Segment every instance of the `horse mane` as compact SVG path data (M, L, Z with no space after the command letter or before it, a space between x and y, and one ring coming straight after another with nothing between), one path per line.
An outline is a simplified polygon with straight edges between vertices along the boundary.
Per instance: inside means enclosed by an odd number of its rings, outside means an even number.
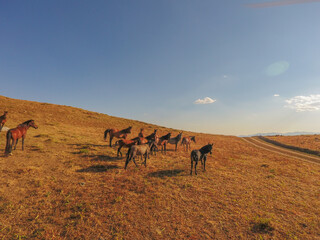
M177 140L181 140L182 134L182 132L180 133L176 136Z
M23 123L18 125L18 126L27 125L31 122L35 120L30 119L32 120L28 120L24 122Z
M168 133L168 134L161 137L160 136L160 140L169 140L171 136L171 133Z
M120 131L120 132L125 133L131 133L132 126L131 126L127 128Z

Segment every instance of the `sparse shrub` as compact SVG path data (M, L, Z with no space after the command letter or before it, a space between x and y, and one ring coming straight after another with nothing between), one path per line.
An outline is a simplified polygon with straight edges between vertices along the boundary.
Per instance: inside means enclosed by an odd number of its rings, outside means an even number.
M80 149L79 153L80 152L82 154L89 154L89 149L84 148Z
M264 218L258 217L253 221L253 225L251 230L256 233L271 233L274 229L271 224L271 219L267 218Z

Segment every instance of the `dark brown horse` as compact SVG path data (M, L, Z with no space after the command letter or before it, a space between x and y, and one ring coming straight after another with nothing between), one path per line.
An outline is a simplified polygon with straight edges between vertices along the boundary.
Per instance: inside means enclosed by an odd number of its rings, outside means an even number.
M157 133L157 129L155 129L153 133L147 136L146 139L149 141L154 141L156 144L159 140L159 137Z
M120 154L122 158L121 148L122 149L124 147L129 148L133 145L139 144L138 143L138 139L120 139L122 140L118 140L115 144L115 145L119 145L117 152L117 156L118 158Z
M127 135L132 132L131 131L132 127L131 126L127 128L120 131L117 129L107 129L104 133L104 140L108 139L107 138L107 134L109 133L110 137L110 148L112 145L112 140L114 137L126 139Z
M192 136L188 137L183 137L182 142L181 140L181 145L183 145L185 150L187 151L190 150L190 146L192 141L195 143L196 143L195 136Z
M193 150L191 153L191 168L190 175L192 175L193 163L194 161L195 163L195 173L197 176L197 173L196 168L199 160L200 160L202 164L202 159L203 161L203 171L205 171L205 165L208 153L212 154L212 150L213 144L210 144L206 145L198 150Z
M168 143L175 145L175 151L177 151L177 146L180 141L182 136L182 132L180 132L176 137L172 138L171 137L168 141Z
M171 136L171 133L169 133L165 135L161 137L160 137L157 143L157 145L162 147L162 151L164 151L166 155L166 147L169 140Z
M0 133L2 129L7 120L7 116L8 112L6 111L3 112L5 113L1 116L0 117Z
M34 120L29 120L19 125L15 128L8 130L6 137L7 141L6 142L5 154L9 154L12 152L12 148L13 144L15 144L14 149L15 151L18 141L18 139L22 138L22 150L24 150L24 140L26 136L27 130L31 127L32 127L36 129L39 127L35 124Z
M141 128L139 133L138 136L138 137L143 138L144 138L144 128Z

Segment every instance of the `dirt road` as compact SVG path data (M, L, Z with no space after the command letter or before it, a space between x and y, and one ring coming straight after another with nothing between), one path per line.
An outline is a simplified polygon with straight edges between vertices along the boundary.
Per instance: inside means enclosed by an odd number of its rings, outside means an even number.
M245 137L247 138L242 138L244 141L257 147L262 149L276 153L283 155L301 160L318 164L320 164L320 157L317 157L309 154L303 153L273 145L274 144L268 143L256 137Z

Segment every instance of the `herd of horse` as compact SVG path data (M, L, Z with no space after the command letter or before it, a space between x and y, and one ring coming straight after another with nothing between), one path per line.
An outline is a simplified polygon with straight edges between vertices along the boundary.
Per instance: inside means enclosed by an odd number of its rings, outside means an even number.
M190 146L192 142L196 143L195 136L188 136L182 138L182 131L175 137L171 137L171 133L159 137L157 133L157 129L155 129L153 133L147 136L144 136L144 129L142 128L139 133L137 137L131 139L127 139L127 135L131 133L132 127L129 127L121 130L112 128L105 130L104 135L104 140L107 141L107 137L109 133L109 146L112 147L112 142L113 138L117 138L121 139L115 142L115 146L118 146L117 157L122 156L121 149L124 147L128 148L127 156L125 164L125 170L127 167L129 162L132 160L136 166L135 158L138 156L145 158L143 163L146 167L147 158L149 158L149 154L155 154L161 147L161 151L165 154L167 149L167 144L171 144L175 145L175 150L177 152L178 144L181 140L181 144L187 152L190 150ZM191 151L191 169L190 173L192 176L193 164L195 173L197 176L197 166L199 160L203 166L203 170L205 171L205 165L208 153L212 154L212 150L213 144L209 143L201 148L197 150L197 149Z
M160 148L163 153L166 154L167 148L167 144L175 145L175 151L177 151L178 143L181 143L186 151L190 151L190 146L192 142L196 143L195 136L182 137L182 131L175 137L171 137L171 133L159 137L156 129L152 134L145 136L143 127L136 138L127 139L127 136L131 133L132 127L130 127L120 130L112 128L108 129L104 132L104 138L106 141L109 133L109 146L112 147L112 142L113 138L117 138L121 139L115 142L115 146L118 146L117 157L122 156L121 150L123 147L128 148L126 156L125 169L127 168L128 164L131 160L136 164L135 159L138 155L145 158L143 163L146 167L146 162L149 157L149 154L155 154ZM5 155L10 155L12 152L13 145L15 150L19 139L22 139L22 150L24 150L24 142L27 131L30 127L37 129L38 127L32 119L19 124L16 128L8 129L6 136L6 140ZM212 150L213 144L210 143L197 150L191 150L191 169L190 173L192 176L193 165L194 163L194 172L197 174L196 168L199 160L203 166L203 170L205 171L205 165L208 153L212 154ZM0 133L7 120L8 111L5 111L3 115L0 116Z

